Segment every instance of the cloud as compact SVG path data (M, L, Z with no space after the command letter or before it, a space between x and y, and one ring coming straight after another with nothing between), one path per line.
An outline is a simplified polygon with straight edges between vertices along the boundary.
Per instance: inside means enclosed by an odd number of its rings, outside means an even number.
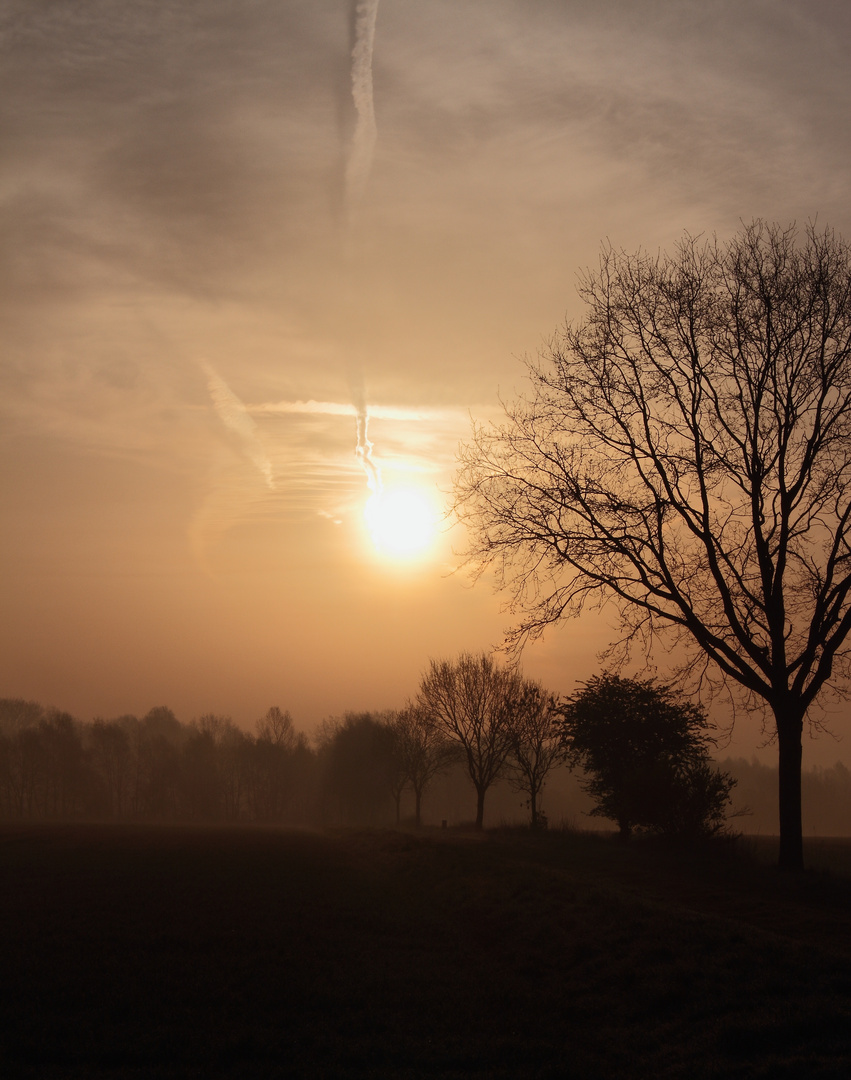
M254 415L297 414L357 417L359 409L358 405L338 402L316 401L311 399L306 401L301 400L269 402L245 405L246 409ZM372 404L368 408L369 418L415 422L436 420L458 415L458 411L428 406L418 407Z
M197 403L196 355L203 353L218 373L238 354L255 405L221 405L241 431L230 429L265 481L294 439L337 439L336 430L267 431L275 413L352 417L358 407L339 403L347 365L363 372L371 391L370 428L381 461L397 431L377 425L397 421L422 434L445 428L438 402L486 401L517 372L514 354L534 348L574 302L574 270L595 260L601 238L626 246L668 244L685 227L722 231L752 213L803 219L812 212L848 233L845 187L851 156L842 113L851 92L851 69L840 59L851 34L851 10L843 5L733 3L661 5L644 0L521 3L517 0L402 0L382 6L371 69L375 103L362 96L363 117L377 111L381 132L362 205L356 274L340 269L339 187L345 152L343 100L352 106L353 73L365 96L369 34L354 62L341 0L258 0L245 9L229 1L116 5L105 0L84 0L68 5L9 0L0 19L0 291L4 317L3 410L100 446L113 439L148 447L151 422L173 431L168 453L196 470L209 447L181 426ZM446 433L464 429L463 416L446 420ZM91 374L111 372L107 388Z
M275 488L272 466L259 438L256 425L242 402L219 375L205 362L201 360L200 365L207 376L209 392L215 409L226 428L236 436L244 453L264 478L267 486L271 490Z

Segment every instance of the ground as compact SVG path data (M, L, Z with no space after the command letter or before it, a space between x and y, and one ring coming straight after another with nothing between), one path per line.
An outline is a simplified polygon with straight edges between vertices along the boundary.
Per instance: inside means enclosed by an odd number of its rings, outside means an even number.
M814 854L836 868L783 877L744 844L684 850L649 841L624 845L606 837L569 834L349 832L322 834L260 829L88 825L16 826L0 826L0 941L0 1058L5 1076L49 1078L202 1077L761 1077L848 1077L851 1069L851 881L840 868L851 844L821 845Z

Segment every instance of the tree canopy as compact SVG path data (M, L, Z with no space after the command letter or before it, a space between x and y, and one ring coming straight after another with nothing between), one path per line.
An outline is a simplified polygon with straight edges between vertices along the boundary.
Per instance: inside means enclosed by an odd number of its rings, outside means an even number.
M562 738L569 761L586 771L585 788L597 803L591 813L614 821L625 838L636 826L672 835L694 837L714 834L724 826L726 808L734 781L714 767L709 757L710 725L705 712L698 704L683 699L669 686L651 680L626 679L610 674L595 677L562 705Z

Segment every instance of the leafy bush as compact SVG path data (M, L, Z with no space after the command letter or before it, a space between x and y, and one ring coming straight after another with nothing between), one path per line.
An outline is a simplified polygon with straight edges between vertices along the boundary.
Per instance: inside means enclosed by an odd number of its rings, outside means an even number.
M592 678L579 693L568 699L562 706L562 736L569 763L584 770L583 786L597 804L591 813L616 822L624 838L637 827L679 836L711 835L724 827L726 809L735 780L713 767L707 748L712 744L709 721L700 705L679 699L671 687L648 680L623 679L610 673Z

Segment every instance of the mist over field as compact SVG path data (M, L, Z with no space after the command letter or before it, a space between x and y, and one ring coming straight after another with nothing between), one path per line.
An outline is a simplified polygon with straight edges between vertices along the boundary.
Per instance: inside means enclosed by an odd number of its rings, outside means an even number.
M392 779L387 773L380 746L362 747L343 757L333 743L335 729L344 719L329 720L320 736L311 740L289 721L284 742L275 745L261 719L253 732L245 732L226 717L211 714L189 723L179 721L167 707L159 707L140 718L128 716L82 723L66 713L31 702L0 699L0 821L142 821L270 823L293 826L391 826L397 821ZM735 832L768 836L777 834L777 767L760 761L718 756L718 766L735 778L728 825ZM851 836L851 773L838 761L834 766L803 769L804 836ZM560 765L547 775L541 810L552 827L605 830L613 824L589 815L594 803L581 786L582 770ZM423 798L423 824L469 825L475 815L475 793L462 763L457 760L435 776ZM487 826L529 824L528 798L502 778L489 791L486 815ZM414 793L406 784L400 792L400 822L413 822ZM385 721L388 714L361 714Z
M605 820L587 816L594 806L577 773L560 764L548 773L532 829L528 799L506 778L488 789L484 830L475 830L476 795L463 761L449 755L423 792L418 826L413 792L391 768L389 715L353 714L328 721L310 742L282 710L270 708L249 734L216 714L183 724L169 709L85 723L34 702L0 701L0 914L2 1053L8 1075L37 1078L236 1076L513 1078L519 1075L694 1078L789 1076L839 1079L851 1066L851 840L846 840L851 778L843 766L804 772L807 874L780 874L776 868L776 769L743 759L718 762L738 783L727 829L715 836L668 837L647 832L624 843Z

